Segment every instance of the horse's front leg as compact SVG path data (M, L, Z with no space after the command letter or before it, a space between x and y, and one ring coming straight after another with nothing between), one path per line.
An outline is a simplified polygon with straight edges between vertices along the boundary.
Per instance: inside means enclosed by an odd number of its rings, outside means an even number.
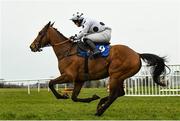
M82 98L84 99L78 98L78 96L82 87L84 83L85 82L75 82L74 85L74 87L71 99L76 102L83 102L88 103L94 100L96 100L100 98L99 96L95 95L94 95L90 98Z
M51 80L50 79L49 86L49 87L57 99L68 99L69 97L67 94L65 95L66 94L62 95L60 94L55 90L54 85L58 84L69 83L69 79L68 81L66 74L62 74L61 76L55 79Z

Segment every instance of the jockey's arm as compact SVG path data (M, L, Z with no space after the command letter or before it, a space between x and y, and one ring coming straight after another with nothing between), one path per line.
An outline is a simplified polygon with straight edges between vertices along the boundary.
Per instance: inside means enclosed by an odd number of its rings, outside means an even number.
M80 34L77 34L76 39L80 39L81 38L88 33L88 32L90 28L90 24L91 23L87 22L83 25L82 24L83 29L78 33Z

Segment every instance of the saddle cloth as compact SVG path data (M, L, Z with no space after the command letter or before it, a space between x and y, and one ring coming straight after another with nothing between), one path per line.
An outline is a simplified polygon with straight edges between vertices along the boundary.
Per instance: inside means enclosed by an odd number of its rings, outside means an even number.
M110 45L108 44L95 44L97 49L99 49L101 52L102 53L98 56L103 57L107 57L109 54L110 49ZM80 48L79 45L77 51L78 49L77 53L78 51L78 56L84 57L88 57L92 55L92 52L88 50L84 49L81 48L85 48L81 46Z

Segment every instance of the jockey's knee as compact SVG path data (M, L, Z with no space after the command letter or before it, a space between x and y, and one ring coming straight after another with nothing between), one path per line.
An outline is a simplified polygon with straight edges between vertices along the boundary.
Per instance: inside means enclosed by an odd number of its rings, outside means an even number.
M89 40L91 39L85 37L81 40L84 40L82 41L86 43L87 40ZM91 40L91 41L92 41L93 40Z

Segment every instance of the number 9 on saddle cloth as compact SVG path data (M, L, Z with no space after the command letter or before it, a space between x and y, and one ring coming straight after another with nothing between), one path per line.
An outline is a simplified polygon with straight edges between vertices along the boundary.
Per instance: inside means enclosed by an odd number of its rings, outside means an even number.
M87 45L81 41L78 41L77 43L78 47L77 48L78 56L84 57L88 57L92 56L92 53ZM101 57L107 57L109 54L110 49L110 45L109 44L111 43L95 43L97 50L98 48L101 52L100 55L97 56Z

